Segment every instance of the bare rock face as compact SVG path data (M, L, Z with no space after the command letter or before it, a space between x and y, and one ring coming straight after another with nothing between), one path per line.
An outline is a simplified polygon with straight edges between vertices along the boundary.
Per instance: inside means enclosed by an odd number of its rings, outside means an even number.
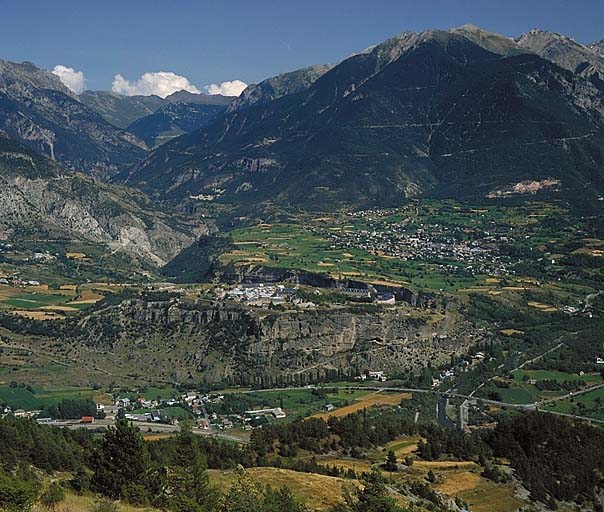
M603 40L593 43L589 45L590 50L600 55L604 58L604 38Z
M53 238L58 235L107 245L108 249L123 252L156 265L162 265L206 231L207 227L153 210L149 201L142 193L124 188L106 184L84 175L64 171L53 162L32 152L24 146L0 133L0 229L12 229L16 233L23 232L34 233L40 240Z
M536 29L523 35L517 40L518 44L543 58L555 63L561 67L587 78L603 80L604 76L604 53L598 43L590 46L585 46L564 35Z
M450 308L437 312L402 306L390 308L337 307L318 310L298 310L270 312L225 303L185 302L177 299L154 301L139 298L128 300L104 315L93 315L79 322L84 328L80 336L71 342L74 347L92 346L95 351L102 350L109 354L127 353L136 359L136 367L153 371L156 378L172 379L173 368L178 368L192 379L210 382L226 381L238 384L268 381L299 382L320 378L332 372L353 375L366 368L383 370L392 374L424 366L427 359L436 364L447 362L452 355L463 353L473 340L462 319ZM117 334L103 339L95 333L98 328ZM111 358L119 368L122 359ZM108 330L107 323L116 326Z
M111 177L135 162L146 153L147 147L145 143L133 135L112 125L91 109L79 101L78 97L64 86L56 76L29 63L19 64L0 60L0 129L67 168L104 178Z

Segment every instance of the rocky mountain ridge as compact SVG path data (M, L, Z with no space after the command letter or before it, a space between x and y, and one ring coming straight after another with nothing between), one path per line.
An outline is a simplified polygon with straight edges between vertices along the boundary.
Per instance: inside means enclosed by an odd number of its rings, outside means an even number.
M110 124L98 114L79 101L75 95L65 87L55 75L40 69L29 63L18 64L0 60L0 129L40 153L56 161L66 168L105 178L111 177L140 159L147 151L145 143L133 135Z
M604 97L596 82L580 74L570 72L530 52L517 50L515 41L490 41L490 47L506 48L506 57L487 50L461 33L437 31L400 34L361 54L352 56L320 76L308 89L238 111L231 111L206 128L181 137L152 152L129 171L126 182L140 187L151 195L174 201L199 196L240 203L270 202L322 209L397 204L409 197L429 195L477 199L528 180L560 179L560 196L564 198L582 197L591 205L603 194Z
M142 193L122 187L104 183L82 174L63 170L56 163L37 154L23 145L0 132L0 182L2 186L0 197L0 230L12 233L14 238L32 237L41 241L59 238L85 241L105 245L108 251L122 252L154 265L161 265L173 257L184 247L192 243L197 236L207 232L207 227L200 223L158 210Z
M95 91L87 90L78 95L77 99L99 114L107 121L117 127L125 129L137 121L153 114L163 107L169 107L170 104L177 103L218 106L225 107L231 103L234 98L220 95L210 95L202 93L197 94L186 91L177 91L164 98L154 95L145 96L139 95L127 96L108 91Z

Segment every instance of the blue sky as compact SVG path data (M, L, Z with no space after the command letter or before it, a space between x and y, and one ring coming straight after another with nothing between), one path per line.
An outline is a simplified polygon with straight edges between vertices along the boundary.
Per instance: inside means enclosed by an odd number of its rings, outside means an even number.
M168 71L185 76L201 90L208 84L238 79L251 84L272 75L312 64L334 62L401 31L458 26L465 23L473 23L504 34L516 36L534 27L565 33L584 43L604 38L604 0L293 0L231 0L225 1L193 0L1 0L0 58L17 61L29 60L49 70L59 63L85 73L87 89L110 89L114 75L119 73L132 82L145 72Z

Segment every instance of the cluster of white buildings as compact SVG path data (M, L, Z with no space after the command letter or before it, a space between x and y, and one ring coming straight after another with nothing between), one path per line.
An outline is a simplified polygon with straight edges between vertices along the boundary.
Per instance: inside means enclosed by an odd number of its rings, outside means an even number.
M271 304L277 305L292 302L296 296L296 289L288 288L283 285L276 285L260 283L261 284L242 284L224 292L224 296L232 300L244 303L251 306L267 306Z
M368 371L367 373L363 373L359 376L355 378L362 381L371 380L379 382L387 382L387 376L384 371Z

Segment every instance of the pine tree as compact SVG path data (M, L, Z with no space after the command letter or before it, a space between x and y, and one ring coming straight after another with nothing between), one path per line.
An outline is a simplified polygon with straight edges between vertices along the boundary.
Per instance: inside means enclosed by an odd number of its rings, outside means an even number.
M126 419L118 419L115 426L107 431L101 446L96 452L91 464L94 474L92 480L93 489L103 495L116 499L140 494L141 488L145 484L148 467L148 456L143 439L137 428L129 424Z

